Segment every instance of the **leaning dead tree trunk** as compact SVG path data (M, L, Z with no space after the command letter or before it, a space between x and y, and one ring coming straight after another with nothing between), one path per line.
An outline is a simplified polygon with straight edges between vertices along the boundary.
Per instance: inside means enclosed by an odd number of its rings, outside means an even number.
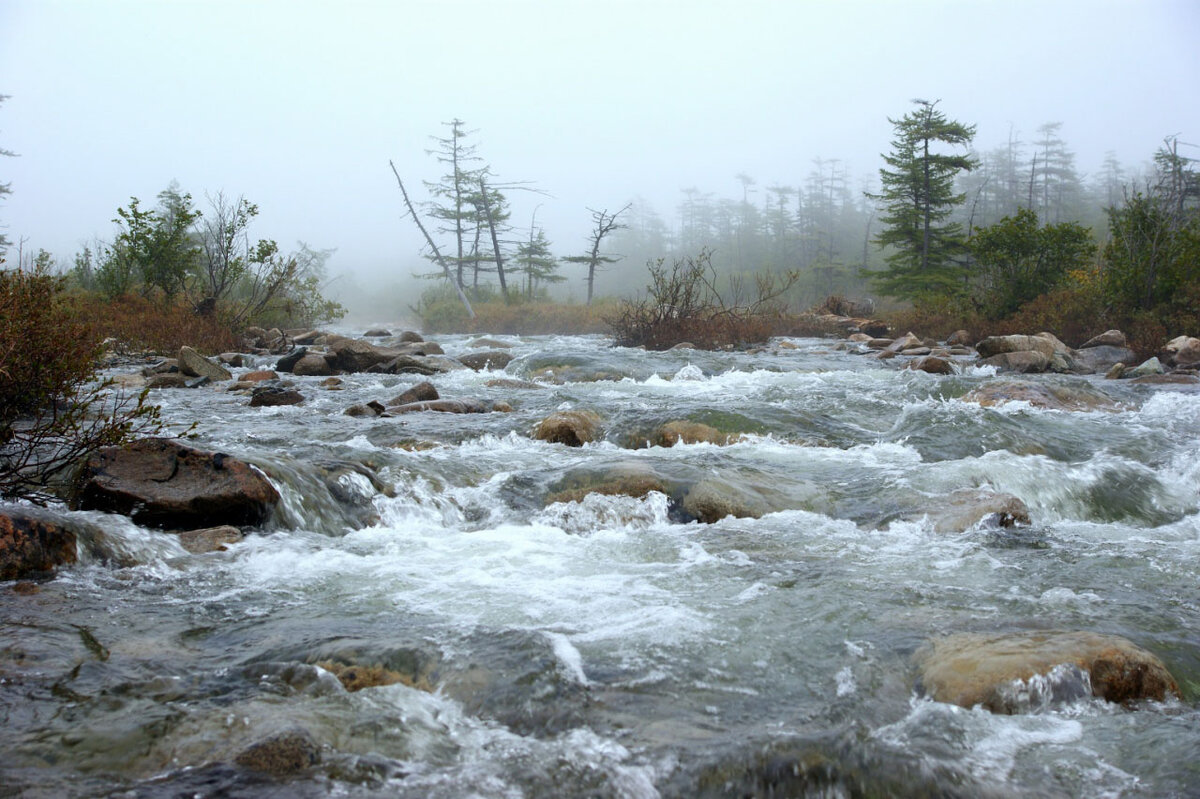
M389 164L397 180L405 204L410 215L425 238L433 253L436 261L442 269L447 280L453 285L458 296L468 313L469 317L473 319L476 315L467 297L454 276L436 244L421 221L408 195L396 168L390 159Z
M509 301L503 262L501 251L485 179L480 176L480 195L493 246L493 251L501 293L506 303Z

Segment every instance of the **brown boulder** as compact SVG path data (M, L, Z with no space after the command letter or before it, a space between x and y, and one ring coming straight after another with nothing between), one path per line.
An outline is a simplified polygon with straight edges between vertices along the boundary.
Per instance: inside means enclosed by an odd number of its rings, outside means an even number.
M950 335L944 343L948 346L971 346L972 342L971 337L967 330L963 329L959 329Z
M420 343L425 341L421 335L414 331L404 331L399 335L399 340L404 343Z
M705 443L723 446L738 440L740 436L722 433L715 428L701 423L679 420L666 423L658 428L650 440L651 446L671 447L678 443L688 444Z
M1052 363L1051 358L1044 353L1033 350L1023 350L1019 351L1003 352L984 358L979 362L983 365L990 365L1005 371L1024 373L1040 373L1050 370Z
M955 372L954 368L950 361L944 358L931 355L927 355L907 364L906 368L913 370L923 371L931 374L948 375L953 375Z
M493 351L486 351L479 353L472 353L461 355L458 359L462 364L475 371L482 371L488 369L502 370L513 360L513 356L505 352Z
M1200 338L1185 336L1180 336L1167 343L1159 359L1174 366L1188 367L1200 364Z
M411 387L390 400L385 404L389 406L402 405L418 402L426 402L440 399L440 397L435 387L427 381L423 381Z
M683 500L682 507L686 513L703 523L714 523L728 516L739 518L759 518L773 510L766 501L757 491L719 478L705 478L692 486Z
M539 423L532 434L535 439L577 447L597 440L599 433L600 417L596 413L589 411L556 411Z
M317 353L306 353L294 363L291 371L298 376L328 376L333 373L328 360L324 356Z
M273 370L259 370L248 372L238 377L239 382L257 382L271 380L279 380L279 375Z
M329 346L331 366L337 370L345 372L364 372L374 367L392 360L399 355L399 351L375 346L367 342L357 339L344 339L335 342Z
M1083 680L1082 674L1058 671L1059 678L1074 679L1076 689L1090 685L1092 695L1117 703L1151 699L1158 701L1180 694L1176 681L1156 656L1119 636L1082 632L1041 631L1017 633L951 635L931 642L916 653L920 689L935 700L970 708L978 704L997 713L1013 713L1024 709L1022 701L1039 688L1033 677L1049 675L1057 667L1071 667L1087 673L1089 680ZM1054 680L1042 680L1042 684L1054 689Z
M225 551L227 544L240 542L244 537L239 528L229 525L224 525L217 527L195 530L183 531L178 534L181 545L189 552L195 554L202 554L219 551Z
M295 389L277 385L267 385L254 388L249 405L253 407L270 407L302 404L305 398Z
M1081 345L1078 349L1086 349L1101 346L1109 346L1113 347L1124 348L1128 346L1126 335L1121 331L1116 329L1111 329L1093 337Z
M0 508L0 580L12 580L41 575L54 570L57 566L76 562L76 533L48 514L17 507Z
M1018 524L1025 525L1031 524L1028 508L1024 502L1014 495L986 490L969 488L956 491L949 495L933 498L925 514L931 521L936 532L943 533L963 532L981 523L996 527L1011 527Z
M585 469L574 471L564 477L545 498L545 505L561 502L581 502L589 493L611 496L626 496L641 498L654 491L666 494L669 490L666 483L649 465L639 462L630 462L616 465L601 472Z
M98 450L85 461L76 479L71 500L73 508L86 510L93 509L129 515L137 524L156 527L196 529L226 524L253 525L264 523L280 499L278 492L263 475L248 464L225 454L195 449L171 439L148 438L120 447L109 447Z

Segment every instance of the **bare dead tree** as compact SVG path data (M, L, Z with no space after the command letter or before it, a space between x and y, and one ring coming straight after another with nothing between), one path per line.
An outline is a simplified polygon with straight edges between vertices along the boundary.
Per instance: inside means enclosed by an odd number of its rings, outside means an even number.
M500 289L505 302L509 301L503 262L503 257L500 246L495 219L493 212L485 176L481 175L479 179L480 199L484 214L490 233Z
M476 315L465 293L446 262L435 242L422 222L411 201L393 161L389 160L389 164L397 180L407 211L425 238L434 256L435 260L441 267L448 282L452 284L469 317L473 319Z
M618 217L632 206L631 202L614 213L609 213L606 209L598 211L594 209L588 209L592 215L594 226L593 230L589 238L590 244L589 252L585 255L565 257L565 262L586 264L588 269L586 278L587 290L587 297L586 304L590 305L593 299L595 274L599 267L603 264L616 262L619 258L601 255L600 251L603 239L612 231L626 227L617 222Z

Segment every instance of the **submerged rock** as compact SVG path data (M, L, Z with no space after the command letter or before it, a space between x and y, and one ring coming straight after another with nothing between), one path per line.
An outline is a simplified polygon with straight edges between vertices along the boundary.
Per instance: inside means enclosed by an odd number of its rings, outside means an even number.
M93 509L128 515L138 524L156 527L195 529L224 524L257 525L267 520L281 496L263 475L248 464L229 455L191 448L172 439L148 438L120 447L102 448L88 457L77 476L71 499L73 508L86 510Z
M1028 508L1023 501L1014 495L982 489L968 489L955 491L949 495L931 498L930 507L923 512L931 521L936 532L943 533L962 532L981 524L992 527L1008 527L1031 524Z
M321 758L320 746L308 731L296 728L266 738L251 745L239 753L235 758L236 764L278 777L293 775L303 771L319 763Z
M440 399L438 400L413 402L400 405L388 406L387 410L394 414L402 414L427 411L447 413L468 414L499 412L512 412L512 407L505 402L473 399L460 399L456 400Z
M639 462L620 463L602 471L591 469L573 470L551 488L551 492L545 498L545 505L561 502L580 502L589 494L598 494L610 496L626 496L641 498L653 491L668 494L669 488L665 480L647 464Z
M77 540L75 531L53 515L47 512L15 507L0 508L0 581L19 579L44 575L59 566L76 562Z
M722 446L741 440L740 435L722 433L715 428L702 423L683 420L677 420L666 423L656 429L650 440L651 446L671 447L678 443L687 444L707 443Z
M687 514L703 523L714 523L728 516L740 518L758 518L772 511L770 505L757 491L719 478L705 478L692 486L683 500L682 507Z
M387 401L385 405L389 406L404 405L417 402L426 402L440 399L437 389L427 381L423 381L411 387L395 397Z
M997 380L980 386L963 396L963 401L974 402L984 406L992 406L1019 401L1028 402L1031 406L1052 410L1106 410L1115 411L1124 409L1121 405L1106 395L1086 385L1060 385L1010 380Z
M540 422L533 432L533 437L539 440L576 447L595 441L599 437L600 417L595 412L585 411L555 411Z
M1049 676L1058 667L1069 667L1054 674L1057 681L1065 685L1066 699L1083 687L1092 695L1118 704L1150 699L1158 701L1181 694L1175 680L1157 656L1118 636L1092 633L1051 631L990 634L967 633L952 635L932 641L916 653L920 691L938 701L969 707L980 705L996 713L1013 713L1023 710L1032 687L1031 678ZM1053 683L1047 688L1053 693Z
M426 691L433 692L433 687L429 681L428 673L413 675L399 672L380 664L361 665L357 664L347 664L332 660L325 660L315 664L334 675L350 693L369 688L400 684Z
M240 542L244 537L239 528L231 525L224 525L217 527L195 530L182 531L178 535L181 545L189 552L193 554L202 554L226 550L226 545Z

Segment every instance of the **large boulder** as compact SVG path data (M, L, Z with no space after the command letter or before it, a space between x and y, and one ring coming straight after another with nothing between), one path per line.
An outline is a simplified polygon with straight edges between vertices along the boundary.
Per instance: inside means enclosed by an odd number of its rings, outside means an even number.
M599 437L600 419L599 415L590 411L568 411L555 411L540 422L533 432L534 439L576 447L595 441Z
M1120 348L1127 348L1128 344L1126 336L1122 331L1115 329L1111 329L1091 338L1079 347L1080 350L1089 349L1102 346L1108 346Z
M0 507L0 580L11 580L37 576L53 571L57 566L76 562L77 538L75 532L50 514L17 507Z
M275 370L279 372L291 372L297 363L309 353L306 347L301 346L293 350L279 359L275 366Z
M1092 386L1083 384L1057 385L1046 383L1006 379L989 382L969 392L962 397L963 401L974 402L984 406L996 406L1011 402L1026 402L1035 407L1051 410L1075 411L1080 410L1122 410L1123 406Z
M1188 336L1179 336L1168 342L1159 356L1160 360L1175 367L1190 368L1200 365L1200 338Z
M262 385L253 389L252 397L249 403L251 407L270 407L302 404L305 398L296 389L280 385Z
M191 448L172 439L148 438L120 447L102 448L88 457L77 476L71 499L72 507L85 510L93 509L129 515L138 524L155 527L193 529L225 525L257 525L267 520L281 497L269 481L250 465L229 455Z
M1036 335L1012 335L987 337L975 345L982 364L1023 372L1040 371L1071 372L1079 368L1074 359L1074 352L1051 333L1043 332ZM1032 352L1045 356L1045 360L1031 356L1014 354Z
M671 447L678 443L687 444L707 443L722 446L741 440L741 435L723 433L711 426L701 423L682 420L675 420L664 424L656 429L649 442L654 446Z
M979 705L997 713L1014 713L1052 699L1072 699L1089 694L1117 704L1149 699L1160 701L1180 694L1178 684L1157 656L1118 636L1083 632L1040 631L994 634L972 633L957 634L934 640L917 652L915 659L920 673L919 689L933 699L970 708Z
M1138 363L1138 356L1133 350L1126 347L1101 343L1076 350L1074 357L1077 364L1082 370L1093 372L1106 372L1118 363L1127 366Z
M298 376L329 376L333 373L329 362L323 355L309 352L305 354L294 363L291 371Z
M183 374L192 377L206 377L213 381L224 381L232 379L232 375L228 370L204 357L188 346L181 346L177 358L179 369Z
M343 339L333 343L329 347L331 364L334 369L345 372L364 372L373 367L393 360L400 352L385 348L377 347L365 341L357 339Z
M908 363L906 369L926 372L931 374L944 375L951 375L955 374L955 369L951 361L942 357L931 355L926 355Z

